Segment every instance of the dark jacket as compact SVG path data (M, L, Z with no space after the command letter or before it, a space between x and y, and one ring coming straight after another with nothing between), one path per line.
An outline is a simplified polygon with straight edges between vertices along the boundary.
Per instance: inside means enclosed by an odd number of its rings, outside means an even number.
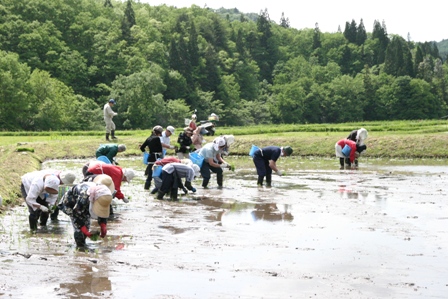
M185 134L185 132L181 132L183 133L180 133L177 141L180 145L178 152L185 153L190 152L191 150L191 148L186 149L188 148L186 147L191 147L192 143L192 141L191 137Z

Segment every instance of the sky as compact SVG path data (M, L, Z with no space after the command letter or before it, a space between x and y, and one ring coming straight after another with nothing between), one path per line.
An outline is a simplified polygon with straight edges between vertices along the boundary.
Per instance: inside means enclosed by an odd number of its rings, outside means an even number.
M446 10L442 0L409 1L397 0L382 0L370 1L348 0L310 0L306 1L294 0L176 0L138 0L154 6L165 4L169 6L186 7L193 5L215 9L222 8L235 8L244 13L258 13L267 9L270 19L278 24L283 11L285 18L289 18L290 26L297 29L314 28L317 22L321 32L327 32L332 33L337 32L339 26L344 32L346 22L355 21L358 26L362 18L366 32L372 32L374 21L377 20L381 23L385 23L388 34L401 35L406 41L410 33L410 40L416 42L434 41L439 42L448 38L448 31L446 27Z

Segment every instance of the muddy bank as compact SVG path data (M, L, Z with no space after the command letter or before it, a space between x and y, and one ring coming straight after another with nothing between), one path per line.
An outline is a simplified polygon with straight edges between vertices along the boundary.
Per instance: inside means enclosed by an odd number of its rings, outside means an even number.
M128 205L118 201L113 204L118 217L109 223L107 239L90 243L88 252L78 252L74 245L72 228L68 217L60 214L58 223L51 223L34 235L29 234L26 207L16 207L0 219L1 238L0 243L0 297L35 298L39 296L50 298L340 298L445 298L448 293L448 269L445 264L448 257L448 209L446 183L448 169L446 165L410 165L406 163L379 163L364 161L358 171L339 171L335 160L321 160L285 166L288 175L273 178L273 188L257 188L254 169L247 167L225 173L224 189L218 190L213 176L210 190L199 188L196 194L181 197L181 202L157 201L143 189L143 168L139 159L122 159L119 164L139 170L138 177L130 184L124 184L122 190L132 198ZM73 169L81 178L81 167L84 161L47 162L44 167ZM200 186L200 179L192 185Z

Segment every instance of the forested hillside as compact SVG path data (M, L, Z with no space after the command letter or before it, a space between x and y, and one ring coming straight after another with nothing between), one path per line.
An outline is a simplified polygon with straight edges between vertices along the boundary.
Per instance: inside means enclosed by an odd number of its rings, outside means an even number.
M212 10L195 6L180 9L166 6L153 6L132 1L95 0L2 0L0 7L0 130L91 130L103 128L102 107L110 97L117 101L115 121L118 129L148 129L157 124L181 126L194 109L198 109L198 119L205 119L212 111L220 116L220 125L245 125L275 123L330 123L369 120L422 119L440 118L447 114L447 93L448 65L442 61L436 43L415 43L388 32L385 23L363 24L362 20L345 20L346 26L336 33L322 33L319 28L298 30L290 27L287 15L280 20L271 20L268 11L245 15L235 9Z

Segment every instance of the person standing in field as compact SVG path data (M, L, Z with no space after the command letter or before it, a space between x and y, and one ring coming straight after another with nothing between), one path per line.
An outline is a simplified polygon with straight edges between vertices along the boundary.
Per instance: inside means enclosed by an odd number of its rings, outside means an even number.
M160 137L161 143L163 148L166 149L176 149L176 147L170 144L170 136L175 133L175 128L172 126L168 126L165 131L163 131ZM166 152L166 150L163 151Z
M266 177L266 185L271 188L272 175L272 171L274 171L280 176L282 176L282 172L277 168L276 161L282 156L290 156L294 150L289 146L282 147L274 146L269 146L256 150L253 156L253 162L256 168L258 176L257 185L262 187L263 183L264 177Z
M158 125L153 128L152 133L141 145L139 149L143 152L147 151L146 150L147 146L149 150L149 154L147 162L147 166L145 172L147 178L144 185L144 190L149 190L151 185L152 177L152 169L154 164L159 158L163 158L163 150L160 136L161 137L163 130L161 126Z
M104 119L106 126L106 140L110 142L109 136L111 135L112 140L113 139L118 139L115 135L115 131L116 127L114 122L113 122L112 118L118 114L112 110L112 108L116 103L114 99L110 99L104 106L103 111L104 115Z
M357 130L353 130L348 136L347 139L351 140L355 142L357 146L365 146L365 145L364 142L366 138L367 140L368 134L368 133L366 129L365 128L361 128ZM355 157L354 163L356 168L358 165L358 157ZM349 165L351 164L348 158L345 159L345 164ZM365 150L367 148L366 147L363 149Z

